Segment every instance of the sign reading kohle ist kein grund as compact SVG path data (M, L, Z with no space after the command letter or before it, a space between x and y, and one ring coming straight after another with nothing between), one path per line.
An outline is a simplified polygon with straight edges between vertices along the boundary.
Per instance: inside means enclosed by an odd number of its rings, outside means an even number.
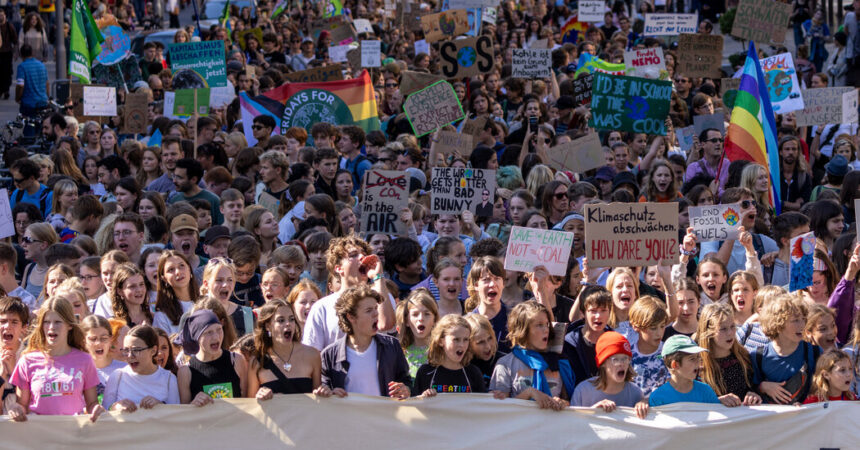
M495 171L491 170L468 168L440 167L434 167L431 179L431 214L460 214L467 210L480 217L492 216L493 212L495 185Z
M504 260L504 269L521 272L532 272L537 266L544 266L551 275L562 276L566 274L568 261L571 255L571 250L573 243L573 233L560 231L513 226L511 230Z
M224 41L206 41L183 43L174 43L169 45L169 52L174 79L173 84L176 89L190 89L210 87L222 87L227 86L226 69L224 57Z
M662 261L674 263L679 262L678 203L613 203L611 204L585 205L586 254L589 266L596 267L642 266L655 265Z
M666 135L665 121L669 113L672 85L671 81L666 81L606 74L595 72L592 85L593 89L591 103L592 115L588 123L590 127L603 130L616 130L657 135Z

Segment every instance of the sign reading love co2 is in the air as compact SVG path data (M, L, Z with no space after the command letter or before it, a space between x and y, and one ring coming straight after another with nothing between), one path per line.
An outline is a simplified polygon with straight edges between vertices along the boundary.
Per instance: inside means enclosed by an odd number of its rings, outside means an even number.
M360 204L362 208L360 227L361 233L377 233L407 235L406 225L399 219L402 210L408 206L409 184L408 174L401 171L369 170L364 173L363 194Z
M666 135L665 120L668 116L673 83L667 81L612 75L596 72L593 77L591 106L592 115L588 125L596 129L617 130L656 135Z

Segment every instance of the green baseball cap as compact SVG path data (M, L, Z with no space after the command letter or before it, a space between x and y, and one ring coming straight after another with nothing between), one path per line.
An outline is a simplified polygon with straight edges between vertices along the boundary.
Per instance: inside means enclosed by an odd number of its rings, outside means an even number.
M664 342L661 353L661 357L664 358L670 355L678 352L682 352L690 354L694 354L708 351L706 349L701 347L696 344L693 339L685 335L677 334L679 335L673 335Z

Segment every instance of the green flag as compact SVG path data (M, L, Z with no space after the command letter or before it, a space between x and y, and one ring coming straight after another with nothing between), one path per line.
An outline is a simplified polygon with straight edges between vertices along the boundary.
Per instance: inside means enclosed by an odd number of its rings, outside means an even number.
M83 0L74 0L71 20L69 70L70 75L77 76L82 84L90 84L90 80L92 62L102 50L101 45L105 40L94 20L87 3Z
M228 31L232 31L231 27L229 23L230 9L230 0L227 0L223 9L220 20L221 25L228 29Z

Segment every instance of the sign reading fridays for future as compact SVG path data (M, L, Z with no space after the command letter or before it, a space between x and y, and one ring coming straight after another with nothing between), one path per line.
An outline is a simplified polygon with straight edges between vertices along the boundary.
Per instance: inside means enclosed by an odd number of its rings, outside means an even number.
M173 85L175 89L194 89L210 87L227 87L226 69L224 55L224 41L206 41L172 44L168 47L171 61L171 67L174 76Z
M592 116L588 123L591 128L607 130L617 130L658 135L666 135L665 120L668 116L673 83L666 81L612 75L596 72L593 79L593 89L591 102Z

